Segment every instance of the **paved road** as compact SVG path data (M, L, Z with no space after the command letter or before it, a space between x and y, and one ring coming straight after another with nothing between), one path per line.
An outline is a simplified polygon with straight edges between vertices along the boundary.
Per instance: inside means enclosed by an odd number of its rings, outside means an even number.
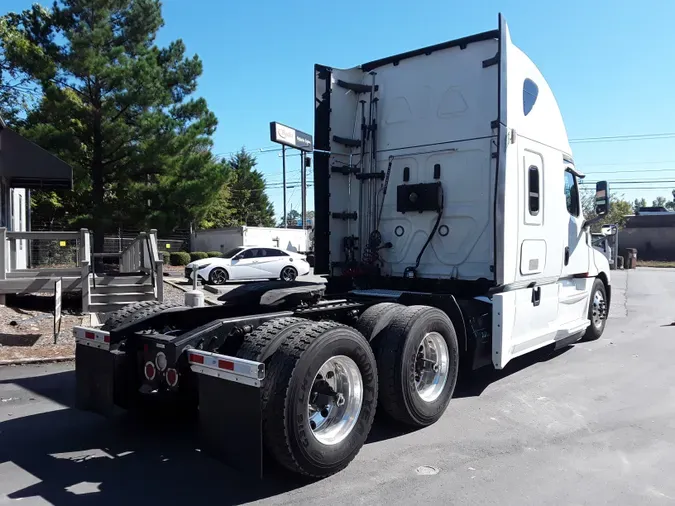
M615 273L613 307L604 337L596 342L576 345L552 357L529 357L518 360L502 373L483 374L460 387L442 421L427 429L401 435L378 423L367 445L346 471L321 482L305 483L272 468L270 479L261 484L248 481L197 451L194 438L171 428L153 431L126 419L113 424L94 415L71 410L74 377L70 366L0 368L0 504L44 505L181 504L237 504L258 501L263 504L377 505L445 504L493 505L660 505L675 502L675 368L675 325L675 270L642 270Z

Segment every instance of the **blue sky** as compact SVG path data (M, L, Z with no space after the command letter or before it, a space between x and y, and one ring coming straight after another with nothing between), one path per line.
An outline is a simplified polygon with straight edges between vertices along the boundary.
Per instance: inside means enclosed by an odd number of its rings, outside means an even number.
M228 0L164 0L165 25L158 38L161 45L179 37L186 43L189 54L198 53L205 65L198 93L205 97L221 123L215 136L216 152L226 154L246 145L248 149L269 148L269 121L279 121L311 133L313 129L313 63L322 63L338 67L347 67L388 55L495 28L500 10L508 21L514 43L524 50L541 70L556 95L571 139L595 137L675 132L675 69L673 53L675 49L675 2L671 0L614 1L606 0L568 0L561 2L508 1L452 2L445 0L386 0L323 2L304 0ZM589 180L629 181L654 179L674 181L643 186L657 189L634 190L636 183L616 184L612 187L631 199L644 195L649 201L658 195L670 197L670 187L675 188L675 135L666 138L636 141L575 143L571 144L578 167L589 175ZM259 166L271 183L281 181L281 160L276 152L258 154ZM26 0L3 0L0 12L26 8L33 2ZM289 158L289 180L299 180L299 158ZM289 207L300 208L300 193L298 188L289 190ZM281 190L269 190L279 216L281 212Z

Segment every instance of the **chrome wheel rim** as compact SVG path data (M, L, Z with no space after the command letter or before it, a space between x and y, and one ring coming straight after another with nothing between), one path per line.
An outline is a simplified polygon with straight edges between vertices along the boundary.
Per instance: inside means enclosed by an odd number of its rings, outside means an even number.
M429 332L422 338L415 357L414 370L415 385L417 393L422 400L426 402L433 402L440 396L447 382L449 370L449 353L447 344L442 335L437 332Z
M284 281L293 281L296 277L294 269L290 267L285 267L282 272L282 276L281 276Z
M600 329L606 316L606 304L604 296L600 290L596 290L594 294L592 306L592 322L595 328Z
M211 275L214 283L217 284L223 284L225 283L227 279L226 272L222 269L217 269L213 271L212 275Z
M307 414L311 431L314 436L319 443L330 446L338 444L350 434L356 424L361 410L363 399L363 381L361 373L356 363L350 357L339 355L330 358L321 366L313 381L308 403Z

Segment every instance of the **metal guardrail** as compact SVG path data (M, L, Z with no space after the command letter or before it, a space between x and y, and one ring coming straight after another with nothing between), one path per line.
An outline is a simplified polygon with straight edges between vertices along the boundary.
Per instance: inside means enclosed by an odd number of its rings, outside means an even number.
M16 271L17 276L20 271L16 269L16 254L11 253L16 250L16 240L70 241L75 240L77 253L76 260L82 292L82 304L83 312L88 312L91 301L90 279L95 288L96 280L96 264L92 259L105 258L118 258L121 273L145 272L150 275L157 300L163 301L163 258L159 253L157 231L152 229L149 233L142 232L120 253L93 253L90 231L84 228L79 231L10 231L0 226L0 282L8 281L8 273ZM12 276L12 286L19 286L20 279L16 276ZM36 276L25 278L34 283Z
M23 271L28 271L28 269L17 269L17 255L19 251L17 247L17 241L25 240L29 241L63 241L76 240L76 262L79 274L82 293L82 305L84 313L88 311L90 300L89 280L91 260L90 233L86 228L78 231L9 231L4 227L0 227L0 282L11 282L12 289L20 291L34 287L41 286L39 280L45 280L56 279L52 276L28 276L24 277L19 274ZM13 272L16 274L8 281L8 274ZM49 275L49 269L45 269L45 273ZM27 252L28 247L21 252Z

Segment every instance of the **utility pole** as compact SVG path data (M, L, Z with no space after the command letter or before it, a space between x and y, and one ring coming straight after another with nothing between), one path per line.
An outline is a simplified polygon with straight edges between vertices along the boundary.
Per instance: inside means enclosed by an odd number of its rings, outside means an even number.
M301 212L302 228L305 229L306 227L306 180L305 163L305 159L304 152L300 151L301 169Z
M286 210L286 146L282 144L282 161L283 183L283 208L282 227L287 228L288 226Z
M277 122L270 122L270 139L271 141L282 145L282 156L283 160L282 164L283 172L283 205L284 221L287 221L286 206L286 169L285 150L286 146L300 150L301 166L301 183L302 211L301 218L303 227L305 226L306 218L306 170L304 153L313 151L313 140L311 135L300 131Z

